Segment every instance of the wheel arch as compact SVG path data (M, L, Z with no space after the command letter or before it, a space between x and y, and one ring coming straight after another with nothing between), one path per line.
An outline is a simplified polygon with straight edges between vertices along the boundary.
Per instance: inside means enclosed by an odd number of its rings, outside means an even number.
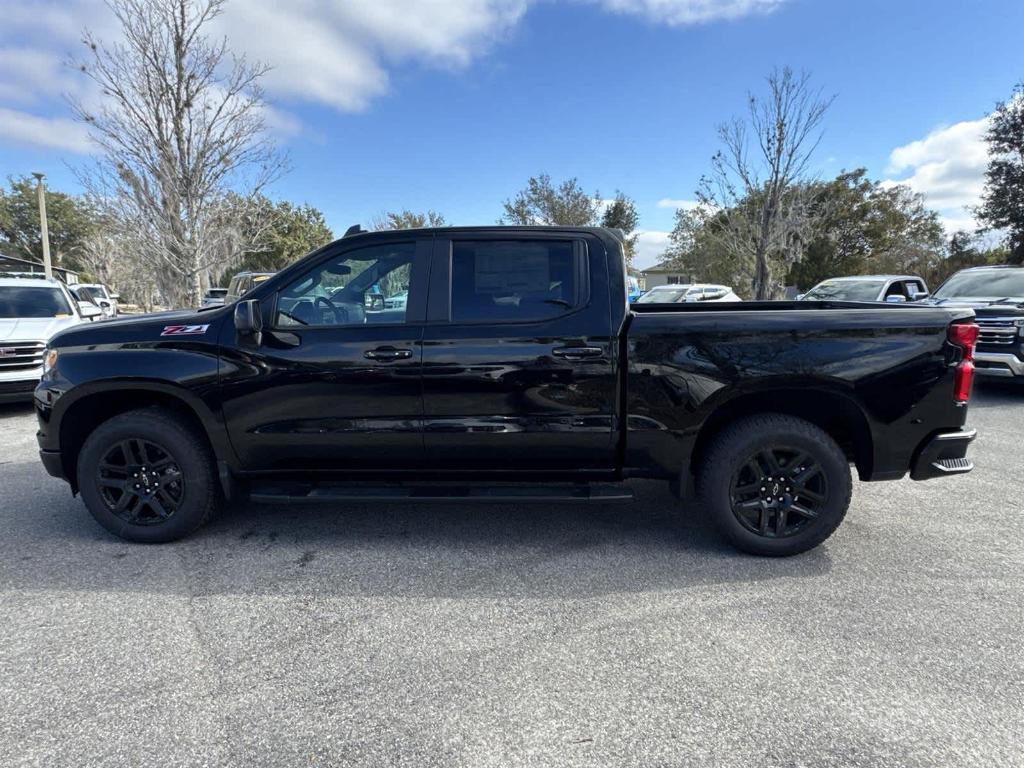
M82 446L95 427L120 414L149 407L160 407L190 425L206 442L219 465L223 465L228 456L228 446L220 424L203 401L186 391L157 382L110 382L78 393L71 403L62 403L59 424L59 442L64 475L72 487L73 492L77 492L77 459Z
M695 473L716 435L733 422L756 414L777 413L801 418L819 427L833 438L856 468L861 479L870 477L874 468L873 434L863 410L853 398L837 391L820 388L776 388L737 395L717 405L704 421L699 431L692 450L689 465L691 473Z

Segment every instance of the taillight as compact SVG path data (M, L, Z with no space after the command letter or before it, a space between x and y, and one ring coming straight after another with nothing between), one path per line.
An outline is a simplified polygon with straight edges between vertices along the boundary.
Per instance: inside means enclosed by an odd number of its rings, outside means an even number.
M979 333L979 327L973 322L967 323L955 323L949 326L948 333L948 341L962 350L962 357L955 370L954 383L954 399L959 403L967 403L970 397L975 370L974 365L974 354L975 346Z

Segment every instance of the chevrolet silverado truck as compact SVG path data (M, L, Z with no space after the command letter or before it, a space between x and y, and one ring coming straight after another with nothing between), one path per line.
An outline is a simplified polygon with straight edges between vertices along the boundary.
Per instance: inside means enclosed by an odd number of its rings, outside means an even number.
M62 332L50 342L36 399L41 460L50 474L67 481L102 527L128 540L144 542L172 541L193 532L226 504L239 500L301 502L608 502L632 498L631 478L661 478L682 498L695 497L725 538L741 550L762 555L792 555L819 545L838 527L851 501L851 466L863 481L936 478L971 471L966 452L975 432L965 428L977 329L971 309L808 301L628 305L622 237L604 228L518 227L446 228L364 233L354 227L342 238L276 274L228 306L119 319Z

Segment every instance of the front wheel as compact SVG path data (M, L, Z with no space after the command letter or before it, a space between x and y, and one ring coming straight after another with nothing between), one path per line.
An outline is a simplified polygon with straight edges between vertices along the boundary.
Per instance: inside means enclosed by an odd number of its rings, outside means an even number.
M78 485L87 507L96 520L111 533L128 540L147 543L168 542L184 537L205 523L217 509L220 502L213 456L204 438L171 412L160 408L146 408L114 416L92 432L80 451L77 475Z
M814 424L795 417L778 414L766 414L743 419L733 423L715 437L699 468L697 480L699 494L716 527L734 546L748 553L767 556L786 556L798 554L814 548L830 536L842 521L850 504L852 485L849 463L842 450L830 436Z

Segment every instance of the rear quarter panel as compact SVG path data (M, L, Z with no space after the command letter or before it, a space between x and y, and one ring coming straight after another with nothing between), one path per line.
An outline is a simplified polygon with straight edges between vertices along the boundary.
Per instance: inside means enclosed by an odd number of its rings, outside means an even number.
M923 438L940 428L957 428L965 422L966 409L953 403L953 347L946 342L947 327L957 313L926 307L854 305L842 309L802 307L796 312L792 304L747 304L743 306L704 308L711 311L668 311L635 313L626 336L627 382L627 468L651 466L668 475L680 472L708 418L740 397L756 394L770 398L772 392L824 391L851 402L861 411L871 432L873 451L864 479L898 477L907 471L910 457Z

